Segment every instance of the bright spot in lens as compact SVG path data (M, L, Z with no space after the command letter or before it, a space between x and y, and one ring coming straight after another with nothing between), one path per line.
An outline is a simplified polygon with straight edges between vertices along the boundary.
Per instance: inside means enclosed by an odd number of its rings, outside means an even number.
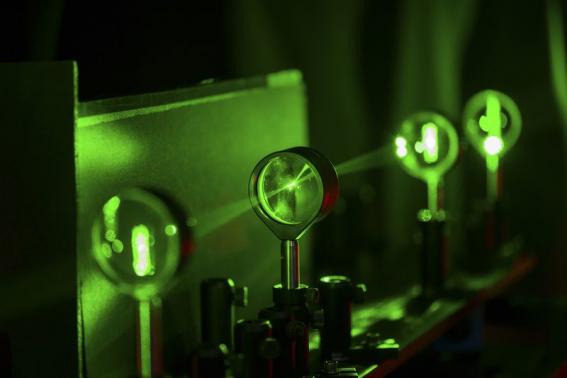
M109 281L116 285L119 290L139 299L146 299L159 295L161 291L177 271L180 262L181 242L179 235L179 226L166 204L158 197L148 192L137 189L129 189L117 196L111 198L101 207L99 215L93 223L91 231L92 248L91 252L101 270ZM166 229L170 232L176 229L178 234L168 237ZM112 241L107 240L110 236Z
M177 233L177 227L174 225L170 224L165 227L165 231L166 235L171 236L176 235Z
M112 255L112 251L111 247L107 244L105 243L101 245L101 249L102 255L108 258L110 258Z
M257 190L259 203L266 214L273 220L283 224L298 224L309 221L318 215L323 199L323 185L319 175L305 159L298 155L288 154L272 158L261 171L258 179Z
M116 232L113 230L107 230L105 234L105 237L107 241L112 242L116 237Z
M498 154L502 151L503 147L503 143L501 138L493 136L488 136L485 140L483 145L484 149L489 155L493 156Z
M423 158L426 163L431 164L437 162L438 158L438 128L433 122L429 122L421 127L421 133L422 139L416 142L415 147L416 152L423 154Z
M133 258L132 265L136 275L141 277L151 275L153 274L154 270L153 262L151 261L150 246L151 243L150 238L150 231L144 224L135 226L132 230L132 250Z
M396 155L400 158L404 158L407 154L407 142L405 138L397 136L395 140L396 150Z
M124 248L123 244L121 240L115 239L112 243L112 250L117 253L122 253L122 252Z

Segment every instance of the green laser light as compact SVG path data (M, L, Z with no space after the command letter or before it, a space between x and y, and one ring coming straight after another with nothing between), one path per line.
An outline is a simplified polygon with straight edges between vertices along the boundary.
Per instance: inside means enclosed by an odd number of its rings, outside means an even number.
M438 185L445 173L449 170L456 160L458 152L458 137L453 125L444 117L434 112L421 112L412 115L402 122L401 129L394 141L395 154L403 168L409 174L426 182L428 189L428 208L433 211L437 210L437 197Z
M318 152L306 147L297 147L270 154L261 160L254 169L251 175L249 187L249 195L253 209L260 218L282 242L282 286L289 288L295 288L299 286L299 251L297 241L313 223L322 219L330 212L338 196L339 188L337 174L331 162Z
M157 295L170 280L179 268L182 258L183 238L187 237L188 233L180 230L181 223L162 199L152 193L139 189L128 189L112 197L103 204L101 213L94 223L92 229L92 250L93 256L103 274L121 291L140 300L145 300Z
M408 155L407 146L407 142L405 138L399 136L395 139L396 150L396 154L399 158L403 158Z

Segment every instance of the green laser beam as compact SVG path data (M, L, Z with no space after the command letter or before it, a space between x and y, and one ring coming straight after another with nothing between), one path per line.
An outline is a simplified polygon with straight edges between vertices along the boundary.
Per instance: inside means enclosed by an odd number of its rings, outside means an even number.
M361 155L346 161L336 166L337 175L341 176L371 169L383 167L394 163L395 161L391 153L389 145L387 146L381 147L368 153Z
M213 233L235 219L244 214L251 209L251 202L249 198L238 200L220 207L209 212L198 219L190 219L187 223L193 225L196 223L194 234L197 240L203 238ZM391 155L389 147L382 147L378 149L346 161L336 166L336 170L339 176L350 174L362 171L389 165L394 163L394 159ZM311 166L305 164L295 179L267 194L267 198L276 195L282 191L290 188L290 183L296 186L311 178L314 173L313 171L306 175L305 174ZM252 203L255 207L258 203Z

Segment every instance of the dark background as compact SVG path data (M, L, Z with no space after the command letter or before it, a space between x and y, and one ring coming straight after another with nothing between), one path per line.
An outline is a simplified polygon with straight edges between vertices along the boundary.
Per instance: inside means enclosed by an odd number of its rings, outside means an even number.
M520 235L524 249L538 256L538 269L510 295L528 306L527 311L555 311L550 303L560 302L567 291L565 240L565 126L561 122L552 85L544 1L483 0L325 1L241 1L87 2L27 0L5 5L0 14L0 61L77 60L79 69L79 97L81 101L179 88L210 78L220 79L256 75L294 67L302 70L307 89L311 144L337 164L390 143L401 118L421 109L439 110L453 120L460 133L462 106L473 93L489 88L505 92L518 103L525 123L519 142L503 160L505 204L512 235ZM396 165L343 176L341 201L334 214L315 228L314 274L343 273L368 283L374 296L389 295L417 281L417 267L414 243L415 213L425 202L425 186L401 171ZM452 245L457 269L461 256L473 253L466 224L484 190L483 162L463 140L463 156L446 180L447 208L452 213ZM555 324L547 330L563 332L565 327Z

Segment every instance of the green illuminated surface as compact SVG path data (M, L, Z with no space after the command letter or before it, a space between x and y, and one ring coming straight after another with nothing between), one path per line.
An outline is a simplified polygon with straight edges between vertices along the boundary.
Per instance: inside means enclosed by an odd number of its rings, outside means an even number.
M259 175L257 186L259 204L268 217L282 224L293 225L304 223L312 219L318 215L323 199L323 185L320 177L311 164L297 154L282 154L271 159L262 170Z
M103 205L100 218L94 223L92 231L93 255L103 273L118 289L140 300L146 299L158 295L174 274L179 264L181 245L175 220L165 205L156 197L146 192L139 190L131 190L112 197Z
M219 90L235 93L202 100L201 88L174 95L149 94L124 100L131 105L119 106L108 100L101 112L89 110L89 119L79 118L80 146L77 150L79 162L78 174L84 201L80 201L83 214L80 245L82 274L96 279L85 295L85 329L98 330L98 338L85 338L89 376L134 376L136 363L133 353L135 306L129 298L117 292L93 261L85 260L91 257L91 222L102 202L116 194L107 190L137 185L164 188L185 208L191 209L191 216L186 223L196 225L195 234L199 249L189 268L191 274L179 275L179 284L188 287L202 276L220 274L246 278L251 286L260 287L279 273L279 266L274 264L273 255L264 253L274 246L274 238L259 221L251 208L248 193L247 179L257 159L273 151L279 151L291 146L308 144L303 84L283 87L284 81L278 79L278 89L272 90L255 78L249 85L244 79L237 82L236 89L222 82ZM188 308L187 319L197 317L198 307L192 305L196 298L189 296L174 296L172 304ZM271 299L271 287L265 286L253 296L261 303ZM125 254L131 247L131 232L120 231ZM186 141L194 139L196 134L203 143L194 143L188 150ZM253 307L246 310L246 317L254 317ZM213 84L205 92L218 93ZM308 251L310 242L308 237L302 246ZM163 106L174 100L174 107ZM117 305L106 311L108 303ZM118 114L115 110L132 109ZM180 104L186 97L193 100ZM155 274L160 274L159 263ZM310 264L306 257L304 267ZM251 265L257 268L250 272Z
M458 137L452 125L447 119L436 113L424 112L415 114L408 118L402 123L400 131L394 140L394 152L402 166L409 174L426 182L428 190L428 208L433 211L438 209L438 187L443 175L454 163L457 157L458 149Z

